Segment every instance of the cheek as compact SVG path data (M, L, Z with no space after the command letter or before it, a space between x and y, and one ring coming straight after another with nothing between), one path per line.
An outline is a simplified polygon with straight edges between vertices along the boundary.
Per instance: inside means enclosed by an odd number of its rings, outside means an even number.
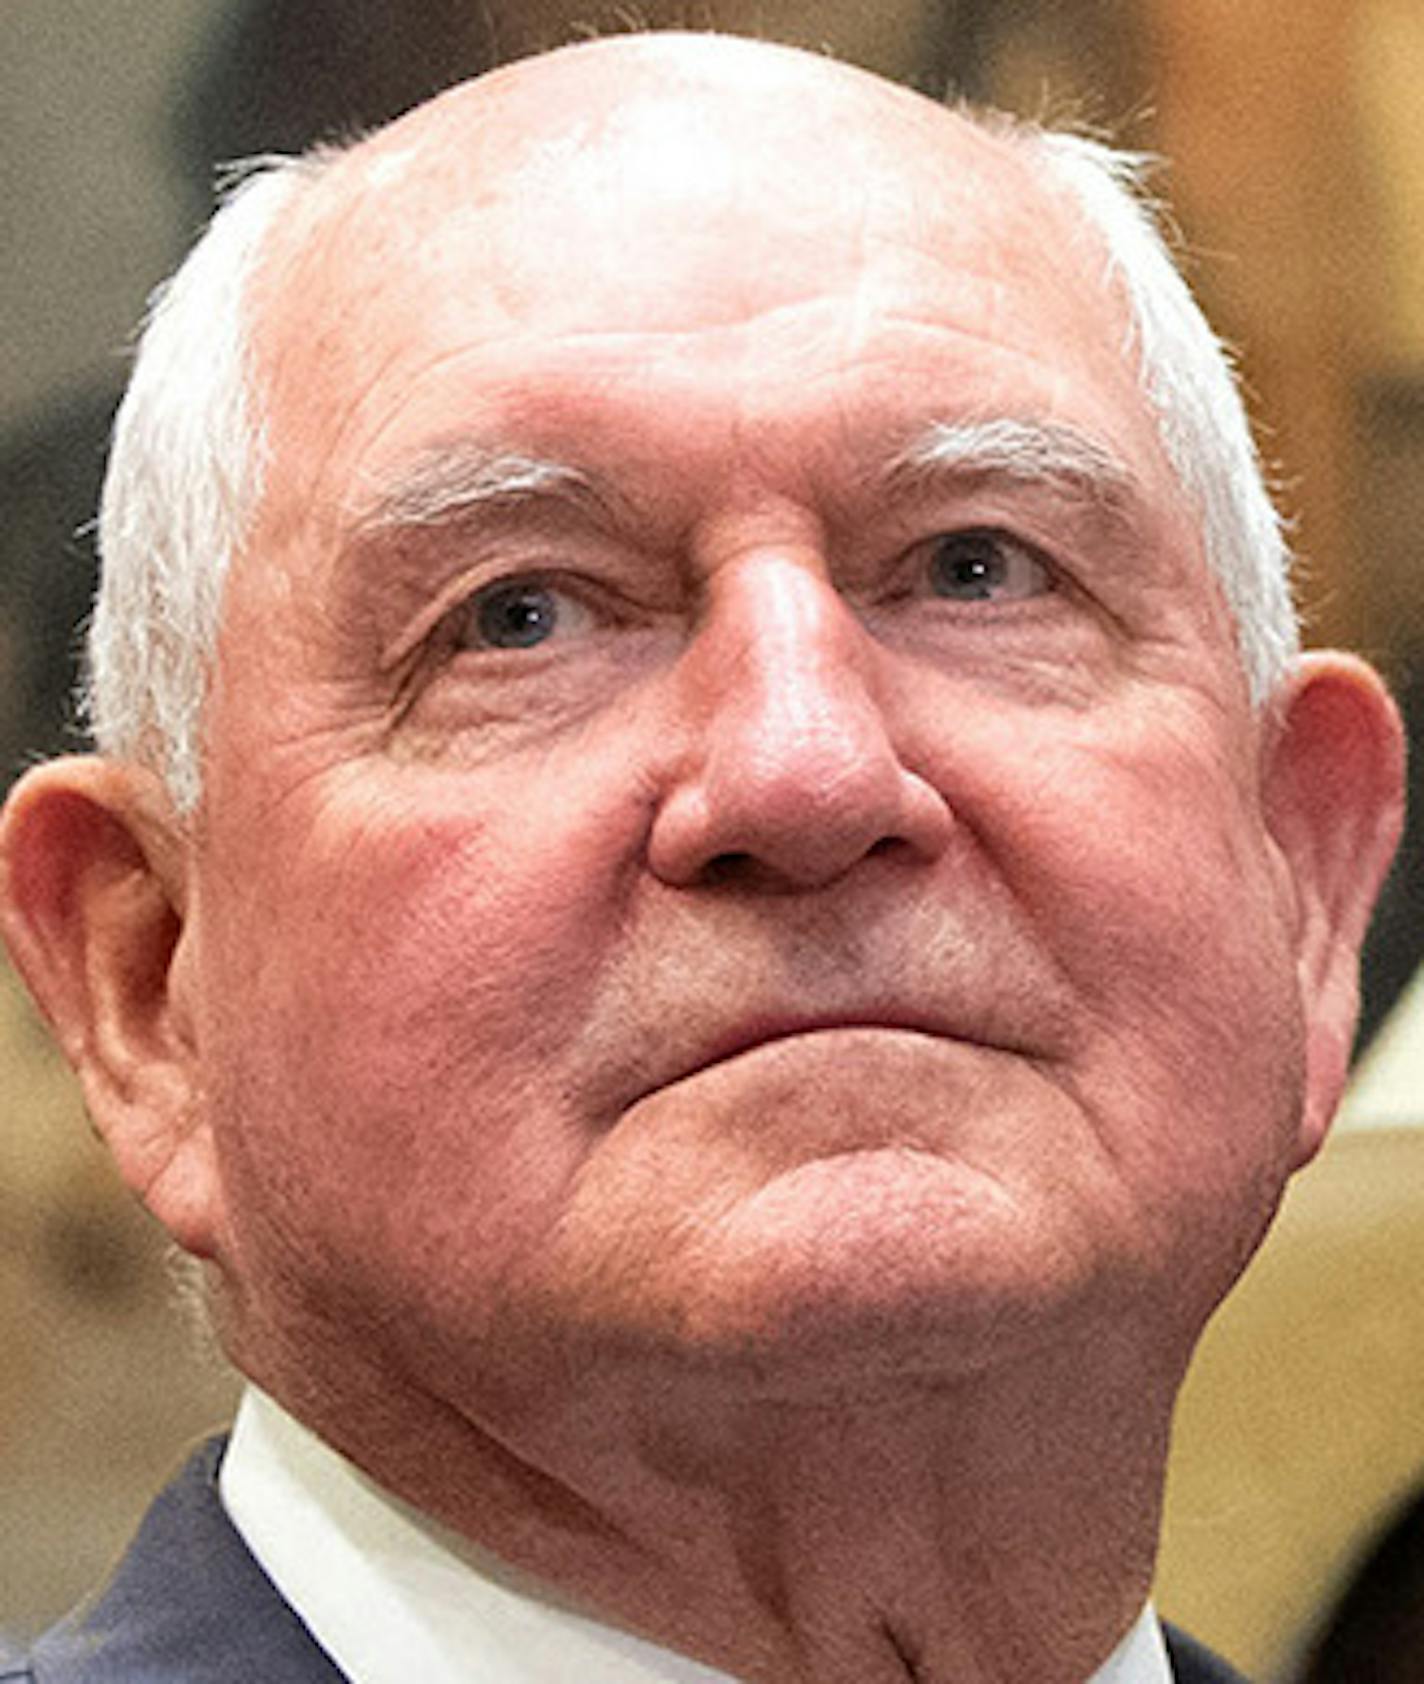
M1154 754L1097 743L1048 767L1028 803L1008 819L1001 857L1009 882L1065 971L1089 1029L1071 1072L1071 1086L1115 1157L1153 1249L1182 1258L1184 1271L1202 1270L1206 1300L1223 1289L1258 1240L1290 1171L1302 1094L1303 1042L1287 886L1246 775L1184 734L1161 733Z
M402 1271L424 1272L450 1246L468 1251L475 1233L492 1273L517 1245L532 1244L557 1213L565 1184L589 1150L588 1127L569 1107L565 1063L619 917L617 895L627 826L587 808L579 823L558 822L559 805L539 802L536 789L482 800L478 814L448 780L413 772L408 799L382 806L333 800L307 812L296 848L275 837L265 856L246 859L244 892L225 897L208 942L208 1068L214 1072L218 1141L237 1244L299 1258L308 1281L319 1280L326 1255L332 1280L360 1275L363 1257L393 1277L378 1289L394 1298ZM254 960L253 928L266 932Z
M1239 994L1253 994L1289 960L1291 907L1259 802L1248 722L1226 720L1193 699L1154 702L1151 693L1135 707L1125 696L1065 721L1062 710L1048 709L967 750L987 775L964 779L967 818L1014 895L1024 904L1089 1009L1121 1013L1128 995L1150 1012L1157 1007L1202 1022L1239 1008Z

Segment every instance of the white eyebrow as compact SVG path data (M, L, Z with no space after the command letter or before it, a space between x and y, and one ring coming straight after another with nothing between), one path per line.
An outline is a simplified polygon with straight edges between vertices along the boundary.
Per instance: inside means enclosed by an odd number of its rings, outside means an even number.
M563 505L567 510L612 526L617 521L607 495L588 474L568 464L462 441L423 452L351 509L351 529L356 541L393 533L454 526L469 518L541 505ZM1104 444L1070 424L999 418L979 421L933 423L892 459L885 477L891 491L931 490L944 478L998 477L1024 483L1043 483L1117 511L1132 503L1138 480Z
M960 477L996 476L1019 482L1048 484L1114 509L1132 502L1138 487L1136 476L1112 451L1092 436L1069 424L1004 418L958 423L934 423L897 455L890 467L888 481L897 490L930 486L945 473Z
M542 503L563 504L584 514L608 518L606 501L586 474L571 466L514 452L490 450L464 442L430 449L401 469L388 485L379 485L353 514L352 524L358 537L416 529L458 525L466 517Z

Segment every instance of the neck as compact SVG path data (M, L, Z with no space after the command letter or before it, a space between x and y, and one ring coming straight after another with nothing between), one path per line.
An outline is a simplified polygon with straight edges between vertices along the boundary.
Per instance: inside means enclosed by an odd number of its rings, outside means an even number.
M717 1396L703 1388L630 1387L612 1404L606 1388L491 1432L425 1393L400 1400L396 1433L388 1384L378 1411L354 1409L346 1392L339 1419L323 1420L318 1400L275 1395L387 1488L596 1613L755 1684L1026 1684L1080 1684L1110 1653L1147 1600L1155 1548L1172 1386L1133 1372L1114 1385L1100 1364L1086 1385L1082 1351L1040 1357L1009 1373L830 1400Z

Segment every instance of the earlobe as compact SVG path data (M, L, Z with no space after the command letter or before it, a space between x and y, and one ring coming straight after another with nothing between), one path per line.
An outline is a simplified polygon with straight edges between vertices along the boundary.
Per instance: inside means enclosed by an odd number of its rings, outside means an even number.
M1306 1035L1306 1078L1298 1163L1308 1162L1323 1142L1345 1084L1358 1012L1358 961L1368 921L1399 840L1403 820L1404 740L1399 714L1380 679L1364 662L1336 652L1313 652L1301 657L1277 700L1264 771L1266 820L1292 874L1297 902L1296 956Z
M125 1179L186 1250L211 1255L217 1195L210 1140L199 1102L198 1070L180 975L186 893L186 844L161 782L143 768L74 756L37 767L19 781L6 804L0 830L0 925L15 962L80 1078L88 1109Z

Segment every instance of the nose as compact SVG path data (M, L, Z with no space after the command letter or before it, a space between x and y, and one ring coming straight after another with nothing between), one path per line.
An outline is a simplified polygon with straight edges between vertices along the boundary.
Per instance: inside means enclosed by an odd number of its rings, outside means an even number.
M686 728L684 748L655 814L649 841L650 867L664 880L679 886L730 878L767 888L808 889L832 882L871 853L899 850L928 861L945 848L953 821L946 801L928 781L903 763L876 685L877 669L885 654L819 570L791 557L765 554L741 558L713 580L703 620L678 670L680 713Z

